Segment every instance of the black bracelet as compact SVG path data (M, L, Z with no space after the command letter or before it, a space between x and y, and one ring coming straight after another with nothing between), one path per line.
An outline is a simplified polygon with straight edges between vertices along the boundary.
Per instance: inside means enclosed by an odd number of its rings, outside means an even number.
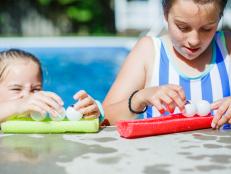
M135 90L137 91L134 91L131 95L128 100L128 107L130 111L131 112L137 114L143 114L145 111L146 113L146 111L148 107L146 106L143 111L136 111L132 109L131 105L131 101L133 97L139 90Z

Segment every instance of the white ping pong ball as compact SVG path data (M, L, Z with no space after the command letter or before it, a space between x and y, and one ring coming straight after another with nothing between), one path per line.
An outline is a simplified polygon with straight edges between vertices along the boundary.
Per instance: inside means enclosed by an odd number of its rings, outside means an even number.
M192 116L196 115L197 111L196 105L193 103L189 103L185 105L185 110L182 114L187 117L194 117Z
M202 116L207 116L210 112L211 109L210 104L209 102L205 100L200 100L202 101L198 101L196 104L197 111L197 115Z
M74 109L73 107L69 106L66 110L66 115L68 119L68 120L73 121L78 121L83 117L82 113Z
M51 120L56 121L60 121L64 120L66 116L65 113L65 108L62 108L59 112L55 111L56 112L56 116L55 116L51 114L50 115Z
M34 111L33 110L30 114L30 117L35 121L41 121L45 119L46 118L46 114L42 114L38 112Z

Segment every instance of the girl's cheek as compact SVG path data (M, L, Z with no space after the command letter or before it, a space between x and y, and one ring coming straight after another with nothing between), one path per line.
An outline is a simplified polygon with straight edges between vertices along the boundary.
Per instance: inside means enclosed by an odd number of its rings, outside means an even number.
M19 93L11 93L9 96L9 100L13 100L22 98L23 96Z

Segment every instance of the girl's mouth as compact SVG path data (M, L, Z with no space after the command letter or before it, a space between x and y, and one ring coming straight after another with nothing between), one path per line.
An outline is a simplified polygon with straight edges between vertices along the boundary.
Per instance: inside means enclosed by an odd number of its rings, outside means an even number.
M200 48L193 48L185 47L188 52L193 53L197 52Z

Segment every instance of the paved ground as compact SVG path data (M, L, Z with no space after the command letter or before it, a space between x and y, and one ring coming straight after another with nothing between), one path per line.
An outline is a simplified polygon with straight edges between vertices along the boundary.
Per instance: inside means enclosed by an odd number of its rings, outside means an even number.
M195 174L199 173L204 174L208 172L211 174L227 174L231 172L231 130L225 131L221 131L208 129L204 130L173 134L135 139L125 139L120 137L114 127L108 127L95 134L70 134L26 135L8 135L0 134L0 173L8 174L9 173L31 173L35 174L40 173L53 173L57 174L66 173L71 174L82 173L93 174L114 173L151 174L155 173L160 174L166 174L171 173L175 174L184 173L184 174L191 173Z

